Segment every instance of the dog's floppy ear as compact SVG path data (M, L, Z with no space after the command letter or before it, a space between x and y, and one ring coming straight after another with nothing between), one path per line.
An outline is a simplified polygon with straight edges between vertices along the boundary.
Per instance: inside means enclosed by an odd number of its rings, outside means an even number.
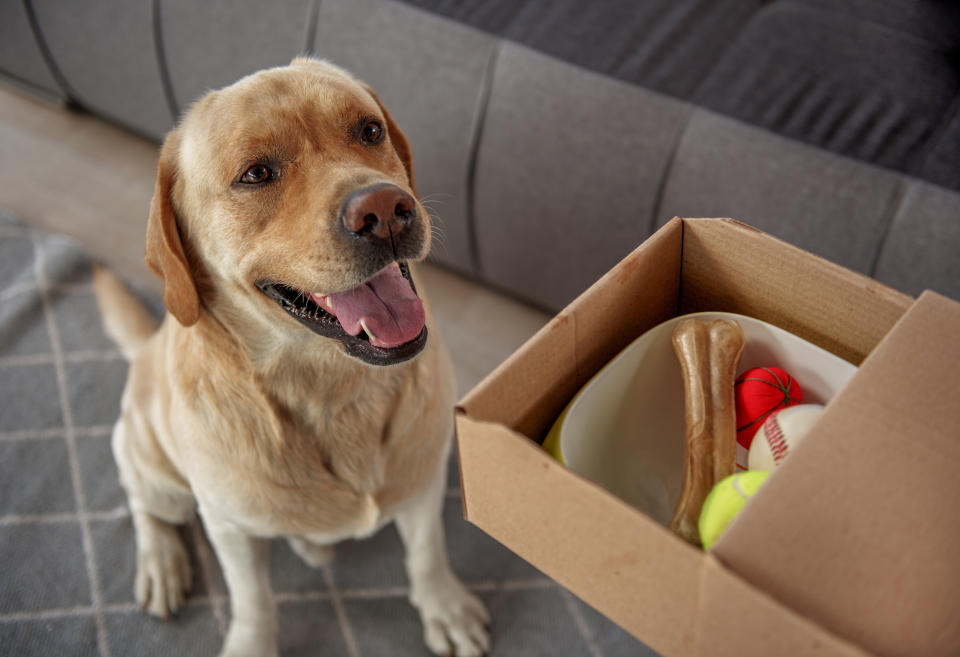
M168 311L184 326L190 326L199 320L200 302L195 282L185 254L172 201L172 191L177 169L176 163L179 146L179 135L175 132L168 136L163 146L158 165L156 184L149 215L146 238L146 263L163 282L163 300Z
M410 187L415 197L419 197L415 183L411 150L408 142L404 134L397 125L389 112L374 91L367 85L366 89L377 103L387 123L387 131L389 138L403 165L406 171Z

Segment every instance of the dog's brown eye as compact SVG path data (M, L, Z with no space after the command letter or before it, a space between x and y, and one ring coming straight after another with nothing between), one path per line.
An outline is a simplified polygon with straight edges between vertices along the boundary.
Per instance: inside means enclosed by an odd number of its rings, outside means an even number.
M267 166L260 164L254 164L245 171L241 177L240 182L247 184L256 184L265 182L271 178L271 171Z
M368 121L362 126L360 135L362 142L369 144L376 144L383 140L384 134L384 130L382 125L377 121L371 120Z

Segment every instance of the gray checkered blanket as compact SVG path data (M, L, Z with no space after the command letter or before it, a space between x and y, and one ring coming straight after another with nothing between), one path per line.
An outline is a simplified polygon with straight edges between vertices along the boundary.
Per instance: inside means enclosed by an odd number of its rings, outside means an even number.
M110 438L128 365L103 332L91 284L91 263L75 242L29 229L0 212L0 657L216 656L229 618L228 596L216 561L198 520L182 529L194 562L193 594L184 610L166 623L140 612L132 596L135 560L132 525L110 449ZM273 543L270 574L279 609L280 647L282 656L375 657L426 656L418 616L409 603L402 545L393 526L364 541L342 543L332 566L313 571L299 560L282 541ZM570 655L600 657L654 654L503 547L463 520L454 463L443 515L452 567L485 602L493 615L494 655L524 657ZM158 299L146 299L160 312Z

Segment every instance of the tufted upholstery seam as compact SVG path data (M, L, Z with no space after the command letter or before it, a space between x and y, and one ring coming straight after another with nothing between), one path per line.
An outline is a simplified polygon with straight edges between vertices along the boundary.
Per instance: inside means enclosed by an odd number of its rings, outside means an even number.
M504 39L498 39L492 48L487 62L477 100L477 106L473 128L469 145L466 175L465 214L469 252L472 270L479 276L483 276L483 267L480 255L477 234L476 203L476 178L479 154L494 80L504 42Z
M662 211L662 204L666 189L671 177L676 159L684 141L697 110L696 106L688 103L683 103L683 108L687 114L683 127L677 132L672 149L663 166L662 173L656 189L651 215L648 220L646 229L648 234L652 234L658 228L658 220Z
M25 12L36 43L45 64L54 80L70 104L79 105L83 104L78 95L66 79L55 59L42 30L31 0L22 0Z
M886 211L880 222L881 233L868 273L871 278L875 278L878 266L887 244L894 223L902 210L907 193L911 183L907 176L900 176L896 188L891 196L890 202Z
M151 0L151 15L152 31L154 39L154 48L158 71L164 96L174 124L178 121L180 111L169 72L163 36L160 0Z

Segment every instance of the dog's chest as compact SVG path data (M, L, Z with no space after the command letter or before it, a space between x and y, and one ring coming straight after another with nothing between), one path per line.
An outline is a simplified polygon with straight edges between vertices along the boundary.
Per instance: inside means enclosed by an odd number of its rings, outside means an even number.
M356 403L330 405L320 402L314 405L297 421L287 423L285 448L303 455L304 462L311 464L308 476L313 477L315 468L320 467L345 485L359 494L368 495L374 494L382 488L390 452L391 428L391 418L378 403Z
M207 452L207 465L199 473L198 494L225 516L257 533L326 535L336 537L363 536L373 532L387 520L388 510L418 490L437 468L450 430L425 410L420 394L409 400L402 389L384 391L374 386L351 400L335 402L318 398L300 400L295 404L248 404L220 417L232 415L234 439Z

